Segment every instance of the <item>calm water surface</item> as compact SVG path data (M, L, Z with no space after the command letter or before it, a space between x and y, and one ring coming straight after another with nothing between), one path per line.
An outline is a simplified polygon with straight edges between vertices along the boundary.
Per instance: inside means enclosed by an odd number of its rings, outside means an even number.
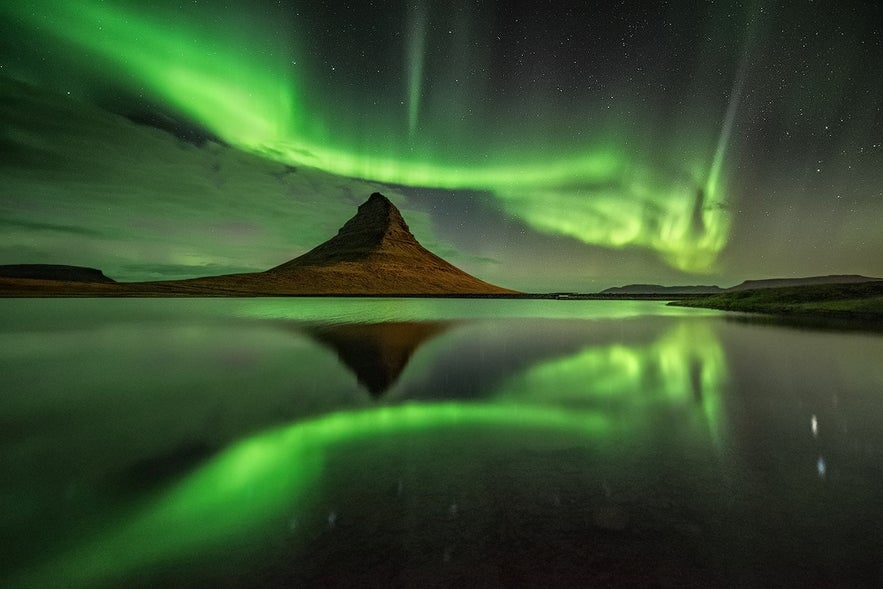
M883 427L883 336L877 333L789 326L708 311L670 308L655 302L385 299L97 300L0 300L0 474L0 586L13 587L552 586L879 586L883 577Z

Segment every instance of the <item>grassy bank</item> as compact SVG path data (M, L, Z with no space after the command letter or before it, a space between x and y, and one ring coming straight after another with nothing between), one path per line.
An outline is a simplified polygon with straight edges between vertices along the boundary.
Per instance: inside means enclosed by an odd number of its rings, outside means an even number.
M691 297L669 303L670 305L708 308L733 311L788 315L826 316L830 317L883 319L883 281L848 284L830 284L758 289L723 293L705 296Z

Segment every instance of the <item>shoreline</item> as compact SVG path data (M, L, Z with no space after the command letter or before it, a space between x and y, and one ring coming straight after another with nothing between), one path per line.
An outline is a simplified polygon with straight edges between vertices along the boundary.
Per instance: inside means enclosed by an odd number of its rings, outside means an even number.
M883 321L883 281L870 281L860 283L812 285L756 289L689 297L668 303L672 306L703 308L742 313L750 313L798 319L807 318Z

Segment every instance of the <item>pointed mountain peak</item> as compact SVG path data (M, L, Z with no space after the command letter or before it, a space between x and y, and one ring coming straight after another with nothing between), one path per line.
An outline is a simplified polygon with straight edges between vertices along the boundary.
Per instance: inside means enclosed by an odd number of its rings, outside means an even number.
M357 212L356 216L363 215L385 214L394 209L397 213L398 211L394 204L385 196L378 192L373 192L365 202L358 206Z
M373 192L370 196L368 200L360 206L360 208L371 204L381 204L385 206L394 206L389 199L382 194L378 192Z
M385 195L375 192L362 204L358 207L357 213L340 228L336 236L296 259L283 266L294 263L298 265L311 264L325 265L331 263L362 260L369 256L393 249L407 249L422 248L410 231L397 207Z
M388 237L395 239L404 239L416 242L400 212L390 200L379 192L374 192L368 200L358 207L357 214L346 223L338 232L338 237L345 236L355 237L361 234L364 237L370 236L380 241Z

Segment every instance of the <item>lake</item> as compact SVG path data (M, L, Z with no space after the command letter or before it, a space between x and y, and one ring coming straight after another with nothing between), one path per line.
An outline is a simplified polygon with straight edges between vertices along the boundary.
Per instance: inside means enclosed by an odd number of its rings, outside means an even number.
M265 299L60 299L0 301L2 395L0 399L0 586L9 587L265 587L302 586L415 587L608 586L737 587L878 585L883 577L883 550L878 539L883 512L883 334L786 324L767 319L637 301L269 298Z

